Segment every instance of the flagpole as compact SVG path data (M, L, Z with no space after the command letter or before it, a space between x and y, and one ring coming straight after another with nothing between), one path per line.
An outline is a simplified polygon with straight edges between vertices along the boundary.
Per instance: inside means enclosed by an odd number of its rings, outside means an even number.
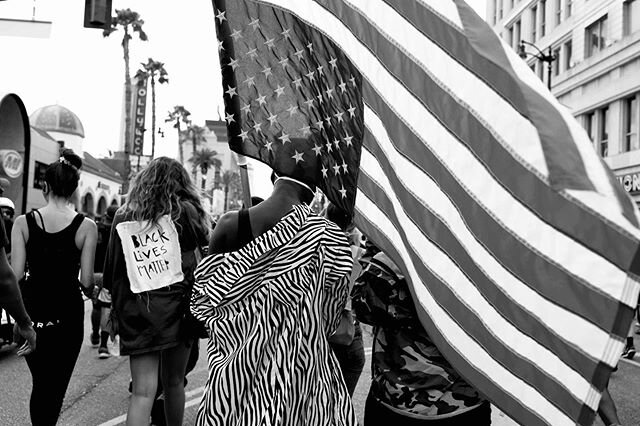
M239 167L242 187L243 189L243 197L242 197L245 208L249 208L252 206L249 180L248 171L247 167L248 163L247 157L243 155L237 154L237 163Z

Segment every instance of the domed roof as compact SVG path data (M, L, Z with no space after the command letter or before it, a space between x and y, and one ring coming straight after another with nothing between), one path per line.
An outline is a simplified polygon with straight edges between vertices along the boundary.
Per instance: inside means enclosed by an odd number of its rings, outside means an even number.
M60 105L49 105L41 108L32 113L30 117L30 124L35 127L47 131L52 131L80 136L84 139L84 128L79 118L70 110Z

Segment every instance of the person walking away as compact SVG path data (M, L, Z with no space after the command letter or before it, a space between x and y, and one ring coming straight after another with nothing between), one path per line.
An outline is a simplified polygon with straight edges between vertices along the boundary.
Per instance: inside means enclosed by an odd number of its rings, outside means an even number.
M356 426L357 420L336 359L328 344L328 337L336 328L348 295L349 274L352 267L351 253L344 233L333 223L312 213L308 205L313 199L315 190L305 183L285 176L277 178L271 196L258 205L222 216L214 229L210 246L214 251L201 262L197 271L191 310L196 317L207 324L210 335L207 348L209 373L204 395L196 417L196 425L283 426L303 425L316 426L335 425Z
M78 185L82 160L70 150L64 150L59 160L51 164L45 171L43 193L47 202L46 206L17 218L12 231L12 265L16 275L24 280L21 288L27 311L34 322L37 335L37 349L25 357L33 380L33 386L30 401L31 422L35 426L55 425L59 416L66 391L79 354L83 338L84 305L81 290L90 298L93 294L93 265L98 231L94 222L75 212L70 201Z
M108 289L104 288L103 283L103 278L104 264L111 231L111 228L115 214L118 209L118 206L109 206L97 225L98 235L94 268L96 284L98 288L98 294L92 301L92 312L91 316L92 332L90 337L92 345L98 346L98 355L100 359L105 359L111 356L108 347L108 340L110 333L108 325L111 311L111 295Z
M415 426L483 426L491 424L491 409L489 403L481 397L477 390L464 381L441 354L420 323L408 285L399 269L382 251L373 256L354 285L353 306L359 320L373 326L374 337L372 359L372 382L365 407L364 426L383 426L392 425Z
M340 325L336 331L329 339L331 347L339 363L342 374L350 396L352 397L365 364L365 355L360 324L352 310L351 298L349 297L341 315ZM362 269L358 261L363 250L360 246L361 233L354 227L352 219L348 214L331 202L326 209L326 218L333 222L344 232L348 239L354 264L350 275L349 286L350 295L355 279L359 276Z
M6 197L0 197L0 211L2 218L6 235L10 238L12 230L15 211L15 206L12 200ZM11 245L9 240L9 244L4 248L8 256L11 252Z
M132 394L130 398L126 424L131 426L148 424L157 389L159 370L164 392L165 414L168 425L182 425L185 400L184 385L185 369L195 335L187 315L196 264L196 247L207 244L210 221L202 206L198 193L183 166L175 160L165 157L153 159L135 178L125 204L116 214L112 227L103 275L104 285L112 294L112 323L117 324L117 331L120 337L120 354L129 356L132 384Z

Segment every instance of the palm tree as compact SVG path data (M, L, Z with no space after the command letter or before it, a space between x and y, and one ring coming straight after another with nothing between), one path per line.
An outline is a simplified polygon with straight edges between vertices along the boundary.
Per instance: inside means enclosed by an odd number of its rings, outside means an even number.
M187 132L191 139L192 143L192 159L188 160L190 161L194 158L197 150L197 146L201 143L206 141L205 135L207 130L205 127L200 126L192 124L190 121L187 124ZM196 179L197 167L196 163L194 161L193 165L192 172L194 179Z
M168 111L168 115L164 122L174 122L173 127L177 129L178 133L179 155L180 162L184 165L184 148L183 146L186 139L185 135L182 134L181 123L187 125L190 123L189 117L191 113L181 105L175 105L173 111Z
M196 151L189 161L191 161L195 168L200 167L202 176L202 188L203 194L206 190L206 176L210 168L214 168L216 171L220 168L222 164L221 160L217 157L218 153L215 151L207 148L203 148L202 150ZM195 178L195 172L194 175Z
M239 192L241 184L240 179L240 174L236 171L227 170L222 174L221 181L224 188L224 211L226 212L228 208L229 193L232 192L236 194Z
M152 105L152 152L151 157L154 158L155 152L155 146L156 114L155 105L156 107L155 87L156 77L159 84L169 83L168 74L164 67L164 63L148 58L148 62L142 65L151 83Z
M130 147L131 103L132 93L130 73L129 56L129 41L133 38L132 33L137 33L140 40L147 42L148 38L142 27L144 23L139 14L128 8L116 10L116 14L111 21L111 26L103 31L103 36L108 37L121 26L124 32L122 44L124 54L125 70L125 147Z

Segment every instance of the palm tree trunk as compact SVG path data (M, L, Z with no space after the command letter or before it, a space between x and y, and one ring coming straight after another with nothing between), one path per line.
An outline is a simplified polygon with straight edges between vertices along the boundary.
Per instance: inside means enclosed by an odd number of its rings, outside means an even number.
M183 148L184 141L182 140L181 133L180 121L180 117L178 117L176 122L177 126L178 135L179 153L180 164L184 164L184 146Z
M224 197L224 212L226 212L228 207L228 201L229 185L227 185L225 186Z
M193 149L192 156L196 157L195 156L197 148L197 145L196 132L192 132L192 143ZM195 160L193 163L193 167L192 171L194 179L195 181L197 174L197 166Z
M151 75L151 81L152 103L152 149L151 158L155 158L155 147L156 139L155 141L156 133L156 113L155 108L156 104L155 91L155 71Z
M125 25L124 29L125 35L122 42L123 50L123 54L125 65L125 118L124 147L125 153L130 153L131 149L131 109L132 95L129 60L129 38L128 29ZM131 167L128 154L126 155L125 170L125 180L123 185L125 193L129 188L129 182L131 171Z

